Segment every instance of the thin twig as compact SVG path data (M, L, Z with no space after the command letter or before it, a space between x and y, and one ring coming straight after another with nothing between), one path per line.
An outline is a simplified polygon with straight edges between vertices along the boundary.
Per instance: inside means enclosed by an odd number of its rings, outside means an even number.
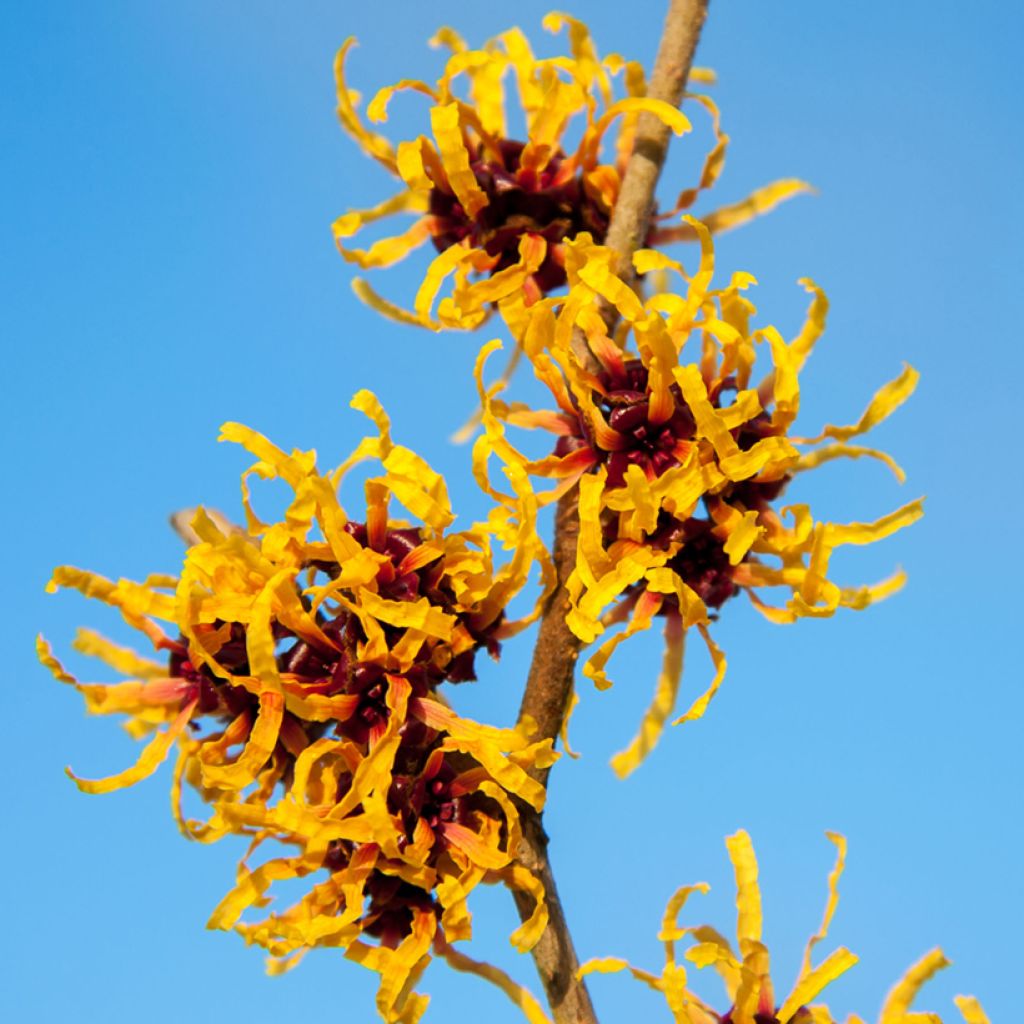
M538 725L538 739L559 737L572 694L575 668L581 644L565 623L568 606L565 585L575 563L579 523L576 488L560 499L556 512L553 558L560 583L542 619L519 715L532 717ZM597 1018L585 983L577 977L579 963L555 884L547 850L548 840L540 815L523 806L523 837L519 860L543 882L550 916L549 924L532 953L556 1024L596 1024ZM606 244L618 252L620 273L632 276L632 255L647 237L655 187L667 152L670 129L654 115L644 114L638 119L637 134L606 237ZM680 104L710 0L670 0L663 34L647 94L676 106ZM532 898L516 892L516 905L524 921L532 911ZM546 786L548 770L534 773Z

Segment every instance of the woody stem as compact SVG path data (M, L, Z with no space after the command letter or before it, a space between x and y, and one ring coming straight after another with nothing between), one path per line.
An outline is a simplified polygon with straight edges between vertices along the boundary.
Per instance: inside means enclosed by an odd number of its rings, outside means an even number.
M575 487L559 501L556 511L553 558L558 584L542 618L520 710L520 719L529 716L537 723L536 739L558 739L573 692L574 671L581 644L567 626L568 598L565 586L574 565L580 524ZM585 983L577 977L579 962L554 881L541 814L522 806L523 838L518 860L543 882L550 922L532 952L556 1024L596 1024L597 1018ZM619 254L619 269L623 276L631 276L631 257L647 236L655 187L667 153L670 130L659 118L645 112L638 120L633 151L627 164L605 242ZM669 0L669 8L647 95L679 107L710 0ZM514 894L519 914L525 921L533 909L533 897L518 891ZM548 769L534 771L537 779L547 786Z

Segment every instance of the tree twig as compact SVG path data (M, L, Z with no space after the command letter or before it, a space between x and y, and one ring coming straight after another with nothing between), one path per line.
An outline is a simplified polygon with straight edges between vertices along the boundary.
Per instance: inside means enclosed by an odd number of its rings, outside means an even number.
M581 644L565 623L568 606L565 585L575 563L579 523L576 488L560 499L556 512L553 557L559 584L542 619L519 715L532 717L538 724L537 739L559 737L572 694L575 668ZM556 1024L596 1024L597 1018L585 983L577 977L579 963L556 887L547 850L548 841L540 815L525 806L521 809L524 835L519 858L522 864L534 872L543 884L550 915L549 924L532 953ZM667 152L670 128L653 115L643 114L639 119L633 152L628 162L605 242L619 254L619 271L625 276L632 277L632 255L646 238L653 205L654 190ZM647 94L676 106L680 104L710 0L670 0L665 26ZM516 892L516 905L524 921L532 911L532 897ZM534 773L546 786L547 769Z

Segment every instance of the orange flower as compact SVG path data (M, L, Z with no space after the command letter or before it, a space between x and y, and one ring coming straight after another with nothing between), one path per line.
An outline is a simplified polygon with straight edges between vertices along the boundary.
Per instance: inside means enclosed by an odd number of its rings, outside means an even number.
M804 327L788 342L774 327L751 328L754 307L743 293L756 281L748 274L736 274L725 288L712 290L714 255L709 230L693 217L685 220L702 240L699 270L687 277L678 263L652 250L640 250L633 261L639 274L673 271L687 278L684 294L662 290L643 301L613 273L614 254L585 236L567 244L570 291L564 299L547 298L533 307L522 344L538 378L550 389L558 408L541 412L499 400L500 384L486 388L477 372L487 434L481 443L557 486L540 499L548 502L578 484L580 529L576 567L568 581L569 627L586 644L626 621L626 629L603 642L583 668L599 689L611 685L604 669L617 645L662 617L665 621L666 657L656 694L633 744L612 761L620 775L632 771L656 743L677 699L686 631L697 628L717 670L710 686L676 722L700 718L724 677L726 658L710 637L709 626L719 607L742 591L771 622L830 616L840 607L861 608L894 592L903 584L902 572L873 587L842 588L826 578L831 554L841 544L863 545L890 535L922 515L922 501L914 501L872 523L841 524L816 521L807 505L775 506L792 476L838 457L879 459L903 481L903 471L884 453L849 442L883 420L913 392L918 375L909 367L877 393L856 425L826 428L816 438L798 438L791 432L800 404L799 372L824 329L828 300L811 280L801 282L814 295ZM553 455L529 462L504 439L504 424L549 430L558 437ZM622 317L623 328L610 338L598 308L603 300ZM776 587L790 594L784 605L770 605L761 594ZM770 354L771 367L755 381L759 352ZM590 350L585 356L574 345L574 332L586 338Z
M446 532L454 518L443 479L412 451L391 442L389 421L373 395L363 391L352 401L378 428L335 472L320 474L314 452L284 452L258 433L227 423L221 437L242 443L259 460L242 476L245 530L199 510L189 526L197 541L187 551L181 576L114 582L69 566L56 569L49 588L69 587L111 605L147 637L162 661L142 657L91 632L81 631L73 646L133 678L116 685L78 683L39 639L40 658L59 680L77 687L93 714L125 713L132 736L152 736L135 765L105 780L74 779L81 790L97 794L130 785L153 773L176 745L173 804L180 828L187 837L209 842L230 833L252 836L251 853L271 841L298 848L295 855L240 869L240 881L211 917L210 927L233 927L287 960L315 946L334 946L383 974L378 1004L386 1020L413 1020L423 1004L409 989L432 945L469 936L467 897L477 883L500 881L535 895L535 914L512 938L521 949L534 943L547 922L542 888L531 874L513 863L520 827L513 796L540 810L545 791L527 772L553 763L551 740L534 742L529 720L515 730L496 730L457 716L440 697L439 686L475 678L474 656L483 647L496 657L501 639L530 621L506 622L505 607L526 581L540 550L535 531L535 501L522 469L508 467L514 493L500 496L490 521L459 533ZM258 925L237 923L274 880L306 876L327 873L297 906ZM366 481L366 519L352 522L338 501L337 488L350 467L368 458L380 461L382 473ZM249 500L248 477L283 480L293 493L281 522L260 521ZM185 819L180 796L186 780L213 810L206 823ZM393 519L392 503L401 504L421 525ZM494 545L514 551L506 564L494 567Z
M453 51L435 84L406 79L380 90L366 108L370 122L386 122L388 104L397 91L416 91L429 99L430 135L394 144L365 125L356 111L356 96L347 86L343 67L354 40L346 41L337 57L338 111L342 126L364 150L404 184L398 193L370 210L350 211L334 223L334 236L345 259L365 269L389 266L429 239L437 251L409 312L380 297L364 280L354 283L358 296L389 317L434 328L479 326L496 304L517 336L525 306L566 282L565 243L584 232L602 241L618 196L624 167L632 150L638 116L644 111L660 118L678 135L690 129L689 119L670 105L648 97L642 67L615 54L600 59L585 24L557 12L543 19L551 32L568 31L571 55L538 60L520 29L511 29L474 51L451 29L442 29L431 42ZM693 204L701 191L711 187L720 175L729 139L721 130L718 109L707 96L688 97L711 117L715 141L695 187L684 189L671 209L657 218L649 244L694 237L689 226L664 227L662 223ZM703 216L711 230L720 231L742 224L809 186L788 178L766 186L743 201ZM379 240L367 249L351 249L348 242L364 225L399 212L418 215L404 234ZM526 123L525 142L509 137L504 79L513 75ZM574 118L584 121L581 139L571 153L562 148ZM603 163L601 153L605 135L618 122L614 159ZM614 100L612 79L622 74L626 97ZM443 283L454 274L454 287L432 312ZM695 69L693 81L713 81L711 73ZM468 96L459 95L460 78L468 82Z
M814 967L812 957L815 946L826 938L838 903L838 883L846 861L846 839L836 833L825 833L837 848L837 860L828 880L828 896L821 925L807 943L798 976L787 997L778 1001L769 971L769 951L763 940L763 923L757 861L749 835L741 830L725 840L736 878L737 931L738 947L733 947L719 931L709 925L681 926L677 920L691 894L708 892L705 882L679 888L668 902L658 937L665 945L665 964L660 975L638 968L614 956L590 961L582 967L579 974L627 972L663 995L676 1024L836 1024L828 1006L811 1003L829 985L859 961L847 948L839 947ZM933 1014L912 1013L910 1008L922 984L950 962L936 948L911 967L887 996L877 1024L911 1024L924 1019L941 1023ZM685 939L692 943L683 958L700 969L712 966L724 982L730 1005L724 1013L718 1013L689 989L686 965L678 962L676 943ZM988 1024L987 1018L974 997L957 996L956 1002L968 1024ZM861 1018L850 1014L846 1024L864 1024Z

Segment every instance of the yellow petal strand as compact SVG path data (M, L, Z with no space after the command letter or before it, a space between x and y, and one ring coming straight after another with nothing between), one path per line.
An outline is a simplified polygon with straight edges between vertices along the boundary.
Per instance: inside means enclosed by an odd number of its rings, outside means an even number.
M534 900L534 909L530 917L510 935L510 943L521 953L527 953L531 951L547 928L549 917L549 912L542 883L531 871L514 862L502 871L501 876L510 887L530 894Z
M691 895L696 892L707 894L710 890L710 885L702 882L681 887L675 892L666 905L662 920L661 929L657 937L659 941L671 943L683 937L687 930L680 927L678 923L678 916Z
M454 53L462 52L468 49L467 44L462 36L454 29L448 26L442 26L428 41L428 45L432 48L446 47Z
M955 995L954 1001L965 1020L969 1024L990 1024L989 1019L976 997L960 995Z
M413 223L403 234L378 240L365 250L347 248L341 245L336 234L336 242L339 251L346 261L365 269L388 267L400 261L410 252L424 243L430 235L429 221L424 218Z
M723 550L729 557L730 565L738 565L746 555L752 546L764 532L764 528L759 525L757 511L748 511L742 515L737 525L730 531L729 536L723 546Z
M828 877L828 895L822 921L817 932L807 942L800 972L801 978L811 971L811 956L813 947L827 936L830 924L838 903L838 882L844 869L847 850L847 839L839 833L827 831L826 836L836 846L837 852L836 861Z
M485 962L475 960L458 951L450 945L446 944L441 948L441 954L449 965L458 971L475 975L484 979L499 988L522 1012L529 1024L552 1024L534 996L524 987L515 982L511 977L498 967Z
M367 106L366 113L368 120L374 123L385 123L388 119L388 106L395 93L403 91L416 91L435 101L439 101L436 91L422 81L413 79L403 79L398 82L380 89Z
M56 680L72 685L78 685L77 680L65 670L62 664L52 652L50 645L40 633L36 639L36 651L37 657L41 664L49 670Z
M581 978L592 973L601 973L606 974L617 973L627 969L635 979L643 982L656 991L661 992L662 986L661 979L650 972L635 967L625 960L617 957L603 957L589 960L580 967L577 972L577 977Z
M415 313L405 310L381 296L369 283L360 278L355 278L351 283L352 290L363 303L394 322L416 327L431 326L424 319Z
M825 330L829 304L827 297L811 278L800 278L799 283L814 296L807 313L805 322L799 333L790 344L790 352L798 370L802 367L815 344Z
M686 713L675 720L672 725L677 725L690 721L694 721L702 717L711 701L717 692L725 676L727 667L727 660L723 652L711 638L707 629L702 623L698 623L697 627L707 647L715 669L715 675L707 689L691 706Z
M91 630L79 628L72 643L73 648L81 653L98 658L114 669L127 676L142 678L161 678L168 674L168 666L140 656L130 649L114 643Z
M715 140L714 145L705 158L698 185L696 187L683 190L677 198L674 208L666 214L666 218L689 208L697 198L700 192L713 186L721 174L730 137L721 131L720 112L717 106L709 97L696 94L687 94L686 98L696 101L705 108L712 118L712 130Z
M756 190L745 199L702 216L701 220L712 234L719 234L745 224L757 217L770 211L782 202L800 194L813 193L815 189L805 182L798 179L782 179Z
M800 1008L818 996L824 988L858 962L858 957L847 949L841 947L828 956L820 965L802 976L776 1015L781 1024L787 1024Z
M758 865L749 834L743 829L725 839L730 859L733 865L737 889L736 904L738 912L737 935L742 949L745 942L760 942L762 934L762 916L760 891L758 881Z
M601 140L613 120L617 117L626 114L648 113L657 117L672 130L675 135L679 136L691 130L691 124L688 118L675 107L663 101L647 97L627 97L612 104L590 130L586 134L577 155L577 160L582 166L587 167L596 162Z
M613 756L610 762L613 769L620 778L624 778L637 768L654 748L676 703L683 667L684 643L684 630L680 614L676 611L666 616L665 631L665 648L662 667L656 686L654 698L645 713L637 735L627 748Z
M879 389L856 424L845 426L828 425L811 443L816 443L828 437L838 441L846 441L853 437L865 433L884 420L910 397L915 389L919 379L919 373L906 363L903 370L899 376Z
M195 699L183 707L167 730L157 733L144 749L135 765L115 775L96 780L81 779L74 775L70 768L65 769L68 775L82 792L97 794L107 793L133 785L152 774L166 758L171 746L187 725L199 699Z
M938 947L925 954L922 958L909 968L888 994L880 1013L879 1024L901 1024L908 1013L913 1002L922 986L939 971L949 966L950 962Z
M355 37L351 37L343 43L336 56L334 68L337 90L337 113L343 127L363 149L367 153L375 158L392 172L396 173L396 167L393 148L390 142L382 136L367 130L355 110L352 100L352 94L347 86L344 75L344 66L347 55L356 42Z
M469 217L473 217L490 202L479 186L470 165L470 157L464 142L458 106L455 102L431 108L430 116L432 129L437 143L442 163L453 191Z
M467 827L453 822L443 825L443 833L446 841L461 852L475 864L486 870L500 870L509 864L509 856L497 848L489 845L476 833Z
M282 881L295 878L301 867L301 858L279 858L267 862L253 871L244 871L235 887L224 896L212 913L207 923L208 929L225 930L230 929L237 923L243 912L259 900L274 881Z
M259 699L260 707L257 719L241 753L235 762L225 766L203 764L202 772L204 784L211 787L234 790L241 789L255 781L259 772L268 761L277 743L284 711L285 698L282 694L267 690L261 693Z
M332 225L332 232L336 241L354 235L365 225L393 214L410 210L425 210L425 202L406 188L402 191L371 208L360 210L351 210L336 219Z
M607 690L612 684L605 671L605 667L617 647L623 642L640 631L651 627L653 616L661 609L663 597L646 591L638 600L627 628L605 641L583 666L583 674L592 680L597 690Z
M923 498L909 503L871 523L829 524L828 531L831 543L835 546L842 544L865 545L884 538L915 522L923 516Z
M431 308L444 280L463 263L472 260L474 252L463 244L452 246L440 253L431 261L414 301L415 314L420 324L433 327L437 327L430 318Z
M797 472L809 470L835 459L844 458L856 459L865 457L875 459L882 462L889 468L900 483L905 482L906 474L897 462L888 454L879 450L863 446L835 443L801 455L793 468Z

